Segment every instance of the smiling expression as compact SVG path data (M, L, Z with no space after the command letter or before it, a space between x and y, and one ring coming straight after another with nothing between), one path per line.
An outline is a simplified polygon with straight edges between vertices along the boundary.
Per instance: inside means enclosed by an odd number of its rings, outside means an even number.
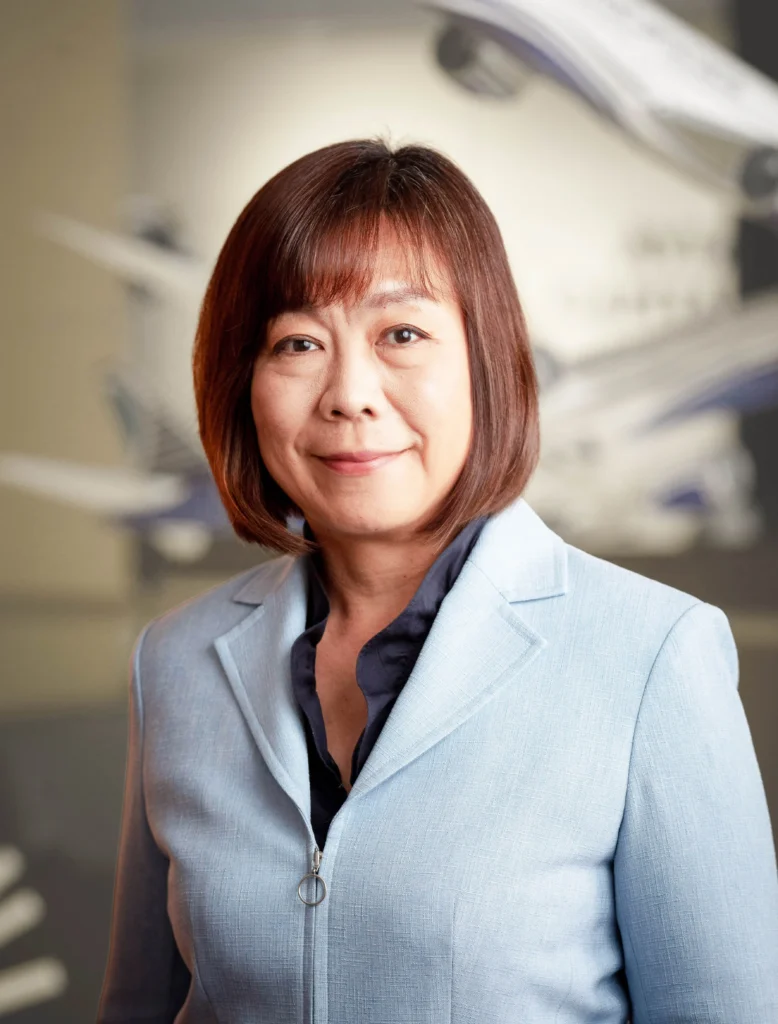
M440 265L433 268L434 292L412 285L397 239L387 236L378 250L371 284L357 300L288 311L271 320L252 375L251 403L261 456L270 474L299 508L317 536L396 535L415 530L430 518L451 490L466 461L472 438L472 403L467 337L463 315L447 274Z

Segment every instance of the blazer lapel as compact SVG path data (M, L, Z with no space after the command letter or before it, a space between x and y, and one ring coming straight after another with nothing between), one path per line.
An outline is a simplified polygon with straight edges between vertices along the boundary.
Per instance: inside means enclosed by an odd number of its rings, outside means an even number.
M215 639L215 647L234 694L254 739L269 769L278 783L294 802L306 820L310 820L310 787L306 737L292 688L289 651L296 637L305 629L306 609L306 592L302 560L284 558L261 568L234 597L237 602L259 605L233 629Z
M522 498L486 524L475 547L439 611L419 657L349 795L355 799L375 787L458 727L506 684L520 685L521 675L548 642L519 615L520 603L562 595L567 589L566 545L546 526Z
M522 498L486 523L455 584L443 602L418 659L348 797L354 800L377 786L463 723L504 685L520 685L520 675L548 643L519 613L522 602L551 598L567 592L566 544L531 509ZM308 821L310 817L310 784L305 733L291 684L290 652L293 642L305 628L306 594L303 560L286 557L261 567L233 597L235 601L258 606L232 630L216 639L215 646L235 696L268 768Z

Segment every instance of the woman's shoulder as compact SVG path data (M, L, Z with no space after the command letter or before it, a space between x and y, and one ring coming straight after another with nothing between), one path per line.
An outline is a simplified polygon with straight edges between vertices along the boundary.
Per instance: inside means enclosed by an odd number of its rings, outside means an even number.
M581 651L588 664L594 666L596 678L604 680L614 671L621 693L630 693L630 700L641 694L651 674L662 675L678 701L682 688L690 689L689 676L697 672L701 701L715 688L729 692L737 682L738 668L737 650L728 617L721 608L695 595L571 546L567 545L568 586L565 613L546 623L548 640L558 640L569 648ZM626 679L633 679L636 688L623 690Z
M696 595L567 544L567 551L569 596L573 603L604 621L632 624L639 635L650 644L664 637L687 612L707 603Z
M296 559L287 554L269 559L250 569L240 573L175 606L147 623L138 638L137 647L142 645L144 658L150 655L180 657L183 649L194 654L209 647L215 638L227 632L244 619L251 605L260 605L264 595L270 592L295 563Z
M546 636L559 631L567 637L580 633L588 643L593 635L609 631L614 643L620 639L631 651L636 645L652 647L687 610L705 603L693 594L626 568L574 546L542 519L526 501L521 500L508 507L487 524L472 555L482 571L508 601L521 607L521 613Z

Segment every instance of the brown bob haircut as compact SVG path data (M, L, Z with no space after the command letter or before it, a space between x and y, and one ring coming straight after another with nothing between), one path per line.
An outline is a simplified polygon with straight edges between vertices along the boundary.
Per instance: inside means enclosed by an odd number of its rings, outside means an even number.
M293 555L311 550L312 545L287 527L288 516L302 513L272 478L261 460L250 400L253 367L272 318L305 305L357 300L369 287L382 229L390 226L408 257L409 282L435 294L430 272L437 266L447 272L463 313L468 342L473 409L473 438L468 458L454 487L424 528L444 544L474 517L499 511L521 495L536 466L539 454L538 388L526 325L498 225L478 190L455 164L432 148L407 144L393 151L385 141L368 139L336 143L301 157L277 173L250 200L231 229L219 255L204 298L194 346L193 367L200 436L222 500L238 537Z

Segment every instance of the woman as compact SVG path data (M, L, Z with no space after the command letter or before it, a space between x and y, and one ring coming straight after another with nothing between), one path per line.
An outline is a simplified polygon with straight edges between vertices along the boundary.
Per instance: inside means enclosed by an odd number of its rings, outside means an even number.
M109 961L99 1012L99 1022L410 1024L625 1024L774 1024L778 1019L778 878L764 791L737 691L737 654L725 614L715 607L570 547L521 498L538 456L538 404L527 332L498 229L480 194L451 162L428 148L357 141L326 147L284 168L253 197L227 237L207 291L195 346L194 370L201 438L237 535L284 553L150 623L135 648L126 790ZM304 519L302 535L288 526L291 515Z

